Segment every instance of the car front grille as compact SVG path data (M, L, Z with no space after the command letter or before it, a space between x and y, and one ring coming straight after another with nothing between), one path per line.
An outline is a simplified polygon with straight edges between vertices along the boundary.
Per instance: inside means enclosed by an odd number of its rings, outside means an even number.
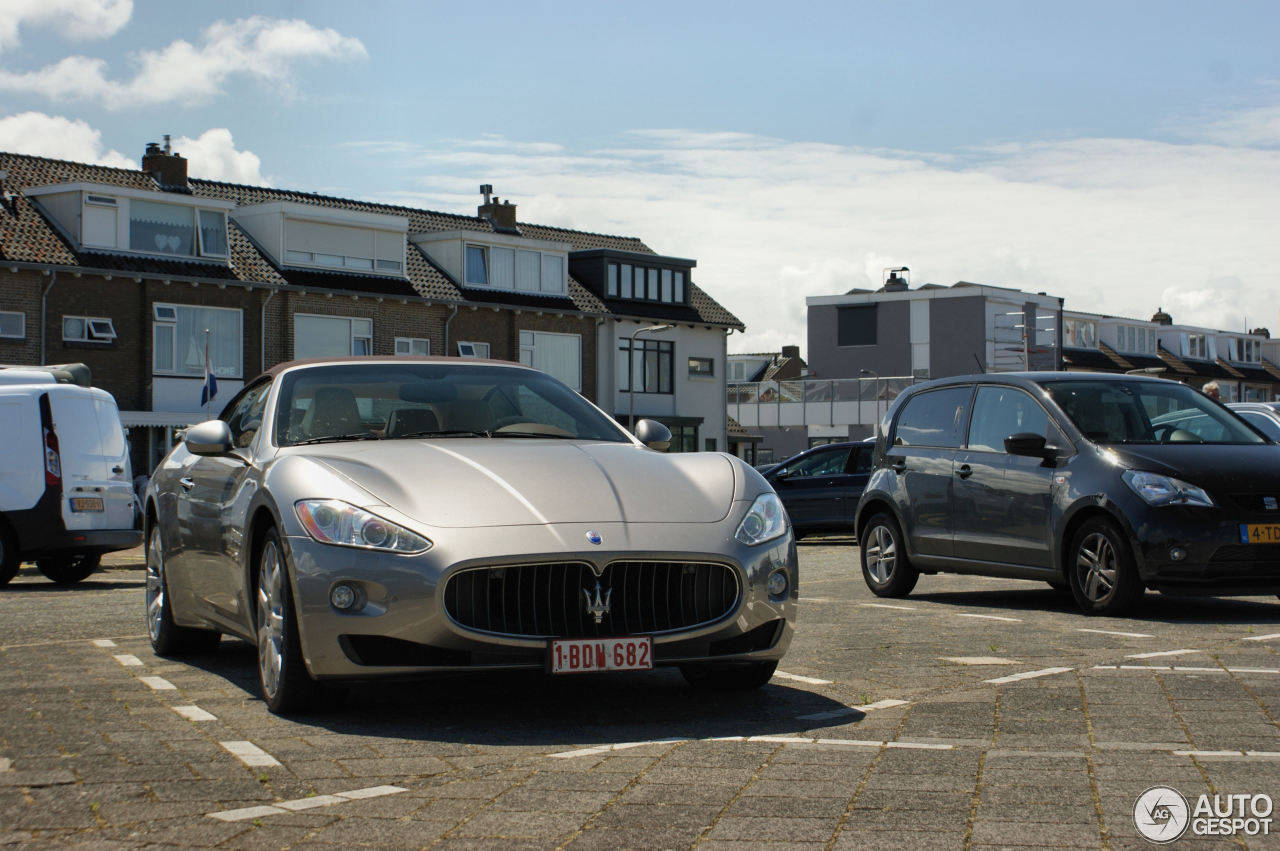
M718 621L736 610L741 593L737 572L730 565L695 562L621 561L607 565L598 579L587 563L576 562L472 568L452 574L444 589L445 612L462 627L488 633L527 637L597 637L674 632Z

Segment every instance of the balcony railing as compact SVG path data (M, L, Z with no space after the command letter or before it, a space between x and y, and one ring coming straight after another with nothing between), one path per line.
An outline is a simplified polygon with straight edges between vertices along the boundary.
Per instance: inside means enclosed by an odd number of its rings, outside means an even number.
M893 400L916 381L910 376L887 376L879 378L817 379L728 383L727 388L727 408L729 415L745 427L763 427L821 425L833 426L862 424L871 426L882 417Z

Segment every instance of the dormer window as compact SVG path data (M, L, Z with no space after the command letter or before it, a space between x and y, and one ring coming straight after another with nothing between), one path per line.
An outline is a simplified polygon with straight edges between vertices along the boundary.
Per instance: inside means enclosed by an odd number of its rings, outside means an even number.
M516 234L456 231L413 234L410 239L429 256L433 262L465 287L563 297L568 293L567 260L570 246L564 243L528 238Z
M606 291L608 297L664 303L686 304L686 271L633 264L612 262L608 264Z
M35 198L46 212L85 249L180 257L184 259L205 258L223 261L229 256L226 213L235 206L229 202L87 184L64 184L28 189L27 194Z
M271 202L238 208L232 213L236 223L250 235L280 267L314 269L345 274L404 276L408 219L404 217L335 207L324 207L294 202Z

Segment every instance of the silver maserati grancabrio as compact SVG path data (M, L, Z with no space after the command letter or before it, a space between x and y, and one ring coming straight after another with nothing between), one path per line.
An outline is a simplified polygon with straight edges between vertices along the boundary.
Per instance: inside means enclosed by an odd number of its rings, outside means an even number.
M262 692L271 711L283 713L316 706L345 681L469 670L540 669L556 675L675 666L697 687L754 688L768 682L792 638L797 602L797 553L785 510L759 473L730 454L663 454L671 434L660 423L642 419L634 437L564 384L534 369L495 361L404 357L332 359L281 364L248 384L216 419L192 427L151 477L145 504L147 618L152 647L162 656L212 650L224 633L256 644Z

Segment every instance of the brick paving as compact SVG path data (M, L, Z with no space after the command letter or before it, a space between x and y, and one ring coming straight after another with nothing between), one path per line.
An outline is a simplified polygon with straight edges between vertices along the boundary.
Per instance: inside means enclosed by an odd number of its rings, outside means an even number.
M1185 601L1150 594L1135 618L1108 620L1081 617L1067 597L1039 584L956 576L924 577L906 600L878 600L867 592L850 542L830 539L801 544L802 610L797 639L781 670L820 682L777 677L759 693L696 693L674 672L553 679L531 674L448 677L421 683L360 685L343 707L289 720L270 715L256 695L254 650L226 639L216 654L184 660L157 659L145 639L141 551L115 554L82 586L58 589L28 566L0 593L0 844L8 846L323 848L336 846L474 848L840 848L1149 847L1133 824L1134 801L1153 784L1173 787L1193 803L1201 793L1280 795L1280 637L1280 604L1273 598ZM1272 837L1188 838L1177 846L1278 847ZM278 764L247 765L243 741ZM142 677L162 677L176 688L153 690ZM192 721L189 706L213 717Z

